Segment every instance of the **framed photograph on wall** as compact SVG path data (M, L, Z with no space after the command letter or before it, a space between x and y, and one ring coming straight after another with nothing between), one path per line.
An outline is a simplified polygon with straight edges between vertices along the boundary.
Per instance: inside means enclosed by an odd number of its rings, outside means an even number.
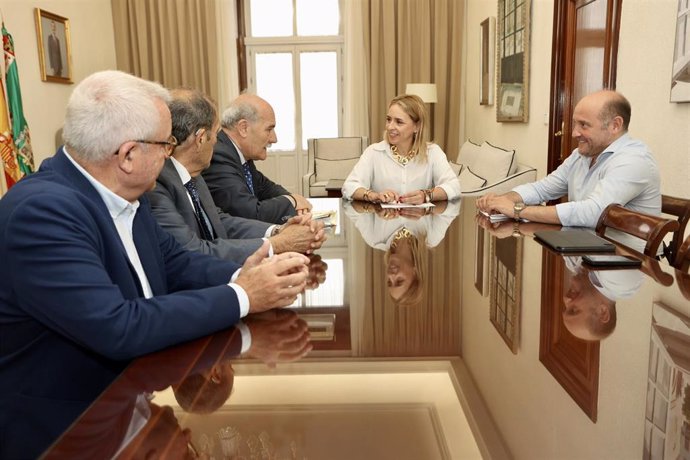
M480 23L480 105L486 105L490 106L494 104L495 74L495 36L496 38L495 25L496 19L493 17L489 17Z
M688 4L688 0L678 0L674 54L671 83L670 102L690 102L690 33L688 32L690 25L690 9Z
M529 58L530 20L531 0L498 0L497 29L497 57L496 61L497 77L497 122L527 122L529 111Z
M69 19L37 8L35 8L35 16L41 76L42 81L72 84L72 72L71 47Z

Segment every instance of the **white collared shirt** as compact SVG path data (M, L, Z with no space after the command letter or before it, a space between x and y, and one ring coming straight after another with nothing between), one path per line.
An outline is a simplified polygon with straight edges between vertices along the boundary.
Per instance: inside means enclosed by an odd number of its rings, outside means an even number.
M114 223L127 255L136 273L142 287L142 290L145 298L149 298L153 297L153 293L141 262L135 245L133 239L133 221L137 210L140 204L138 200L131 203L113 192L103 185L82 167L70 156L65 147L63 147L63 151L68 159L77 169L94 187L102 199L107 208Z
M395 160L389 144L385 140L368 146L348 176L342 188L343 197L351 200L355 191L360 188L371 189L378 192L388 189L393 190L401 195L412 191L438 187L442 188L446 193L448 200L452 200L461 196L460 183L458 177L451 168L443 151L437 144L429 143L427 151L427 160L423 162L415 159L404 165Z

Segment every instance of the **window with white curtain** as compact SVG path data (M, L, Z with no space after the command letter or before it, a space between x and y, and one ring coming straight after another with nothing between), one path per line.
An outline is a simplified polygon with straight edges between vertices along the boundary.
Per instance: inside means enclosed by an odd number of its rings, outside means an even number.
M249 89L268 101L273 106L276 116L278 142L271 149L287 153L294 152L302 160L307 148L307 139L319 137L339 137L341 130L342 108L342 62L343 40L339 0L245 0L247 79Z

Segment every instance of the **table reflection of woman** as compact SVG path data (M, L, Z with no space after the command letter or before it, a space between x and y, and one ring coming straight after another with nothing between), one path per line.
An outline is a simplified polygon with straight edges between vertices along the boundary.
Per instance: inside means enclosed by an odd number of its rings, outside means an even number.
M630 297L635 294L644 281L644 274L637 269L591 270L582 264L580 256L564 256L564 260L567 270L565 274L565 285L563 319L564 324L571 334L581 339L589 341L596 341L608 337L615 329L617 320L616 309L616 303L618 299Z
M435 207L426 209L416 208L384 209L379 206L364 202L345 203L344 210L369 246L385 252L384 261L386 268L386 284L390 295L397 306L411 306L419 304L422 297L429 249L438 245L442 240L449 226L459 213L460 201L453 202L439 202Z
M439 146L429 141L428 115L423 101L416 95L401 95L394 98L389 105L383 141L370 146L365 150L343 185L342 192L345 199L385 203L398 202L418 205L426 202L450 200L460 197L460 184L457 176L450 167L445 154Z

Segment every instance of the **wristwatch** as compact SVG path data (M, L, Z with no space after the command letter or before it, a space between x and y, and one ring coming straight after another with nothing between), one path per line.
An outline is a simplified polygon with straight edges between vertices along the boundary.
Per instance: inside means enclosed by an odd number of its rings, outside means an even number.
M514 219L519 221L520 217L520 212L525 209L525 203L523 202L518 202L514 204L514 209L513 207L514 213Z
M512 236L515 237L522 237L523 235L520 231L519 226L519 222L515 221L514 223L513 221L513 227Z

